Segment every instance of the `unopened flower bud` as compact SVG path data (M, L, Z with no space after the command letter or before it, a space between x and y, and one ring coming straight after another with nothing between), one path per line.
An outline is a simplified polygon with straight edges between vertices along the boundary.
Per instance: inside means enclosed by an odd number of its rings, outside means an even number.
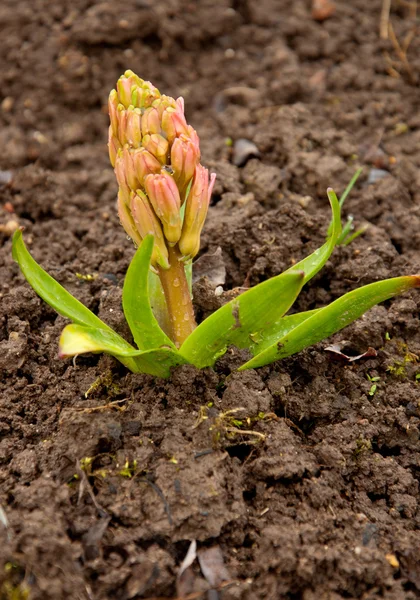
M146 108L152 105L155 100L161 97L159 90L149 81L144 81L142 88L142 108Z
M166 108L171 107L175 109L177 108L177 104L175 100L169 96L163 95L158 99L154 100L152 104L153 107L156 108L159 114L160 119L162 118L163 112L164 112Z
M183 115L185 111L185 107L184 98L180 96L176 100L176 104L180 111L181 111Z
M131 194L130 204L132 217L136 227L142 238L149 234L153 234L154 238L154 246L152 256L152 266L160 265L163 269L169 269L168 253L160 222L153 210L146 195L140 190L136 192Z
M111 125L113 135L118 138L118 127L119 123L118 112L118 104L119 104L117 91L114 88L109 95L108 103L108 107Z
M169 145L168 141L160 134L145 135L142 140L142 146L156 158L163 165L167 164L166 163L168 153Z
M136 177L142 187L143 183L144 185L144 180L147 175L152 174L156 174L160 173L161 167L161 163L149 152L144 148L139 148L132 153L132 157L134 165L134 170L136 174ZM140 186L138 185L131 189L136 189Z
M133 241L138 247L142 240L141 236L137 230L133 219L131 215L129 207L120 191L118 197L118 201L117 205L119 218L122 225L127 234Z
M184 191L192 178L200 158L200 152L198 144L196 144L187 136L183 134L175 139L171 148L171 166L174 172L174 178L181 193Z
M127 184L131 191L136 190L140 186L140 182L137 173L134 160L135 152L137 151L130 150L126 144L120 153L121 161L121 165L119 159L117 159L118 165L118 169L122 176L122 171L124 171L125 180ZM118 183L119 181L119 175L116 171Z
M112 126L109 127L109 132L108 145L110 161L114 168L118 152L121 147L121 146L118 139L113 133Z
M162 223L165 236L170 244L175 244L179 239L181 235L181 221L180 212L181 204L179 190L172 176L167 173L160 173L162 174L148 175L144 181L144 186L150 201L156 214Z
M171 143L177 137L182 134L188 134L188 127L185 118L184 114L177 108L168 107L164 111L162 115L162 129L169 143Z
M126 112L126 130L124 133L125 138L127 142L131 147L136 148L141 147L142 134L142 130L141 125L142 119L141 110L138 108L133 108L131 105Z
M121 147L128 143L126 135L127 129L127 110L125 110L122 104L119 104L117 108L118 126L118 137Z
M160 134L161 130L161 122L158 110L154 107L148 107L145 111L141 119L141 125L143 136L147 135L156 134Z
M126 178L126 172L123 155L123 152L120 150L117 155L114 169L119 187L119 193L124 200L127 205L129 205L130 191L131 191Z
M209 181L208 170L200 164L196 168L191 188L186 201L184 220L181 238L179 241L179 247L182 254L186 257L191 258L195 256L199 249L201 232L206 216L211 195L216 175L212 174Z
M117 87L119 102L125 107L123 108L128 108L132 103L131 94L131 90L133 83L131 76L127 78L124 74L118 79L117 83Z

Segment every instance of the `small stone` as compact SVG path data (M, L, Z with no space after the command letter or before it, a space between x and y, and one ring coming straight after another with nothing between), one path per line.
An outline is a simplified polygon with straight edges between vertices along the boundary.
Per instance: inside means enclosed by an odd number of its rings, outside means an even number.
M374 168L370 170L368 177L367 184L369 185L373 184L382 179L390 175L391 174L387 171L382 169L376 169Z
M236 140L233 147L232 161L234 165L240 167L245 165L247 161L251 158L260 158L260 153L256 145L252 142L246 139L241 138Z
M0 232L5 234L7 236L12 236L15 231L19 228L19 223L15 220L9 220L4 224L0 224Z
M14 100L12 97L8 96L4 98L1 104L1 107L4 112L10 112L12 109L14 104Z
M388 562L393 568L398 569L400 565L399 566L399 562L397 558L394 554L388 553L390 554L386 554L385 557Z

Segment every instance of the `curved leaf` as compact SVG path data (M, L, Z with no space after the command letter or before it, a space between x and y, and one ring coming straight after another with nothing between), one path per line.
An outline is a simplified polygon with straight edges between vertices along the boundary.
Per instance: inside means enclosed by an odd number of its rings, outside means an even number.
M330 225L331 231L328 236L326 241L323 245L310 255L284 272L289 273L299 271L304 271L305 275L304 284L306 283L324 266L331 255L342 232L341 219L341 212L340 205L335 193L332 188L328 188L327 193L332 211L332 220Z
M150 304L149 293L149 281L150 261L153 249L154 239L152 235L147 235L136 252L131 262L127 271L124 283L122 301L124 313L135 341L140 350L156 349L163 345L176 349L169 337L164 333L154 315Z
M321 309L316 309L307 311L285 316L274 323L269 330L264 332L260 340L256 340L255 344L249 346L251 353L255 356L264 351L275 343L279 338L284 336L313 315Z
M170 368L188 362L177 352L168 347L147 350L143 352L134 348L114 332L85 326L72 324L65 327L60 338L60 357L67 357L89 352L97 353L102 352L112 355L134 372L141 372L165 378L170 377Z
M36 293L47 303L61 315L70 319L74 322L80 324L111 331L113 330L59 284L57 281L44 271L32 257L25 246L22 235L22 230L17 230L14 234L13 238L12 251L14 260L18 263L23 274Z
M259 284L242 294L219 309L199 325L184 342L179 351L187 360L199 368L212 365L225 352L229 345L234 345L240 348L248 348L257 342L291 306L302 288L304 277L304 272L299 271L282 274Z
M316 343L326 338L345 327L361 316L364 312L381 302L415 287L420 287L420 275L414 275L394 278L370 284L346 294L326 307L317 311L314 315L305 320L291 331L278 338L277 342L240 367L241 370L263 366L296 353L307 347Z

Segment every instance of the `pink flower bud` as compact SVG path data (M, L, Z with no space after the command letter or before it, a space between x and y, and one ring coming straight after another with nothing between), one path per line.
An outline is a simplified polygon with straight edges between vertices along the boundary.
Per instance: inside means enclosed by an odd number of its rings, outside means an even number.
M138 177L134 159L135 153L137 151L130 150L126 144L120 153L122 166L119 164L119 160L117 159L119 170L124 170L124 177L127 184L131 191L135 191L140 186L140 182ZM117 174L117 179L119 182L119 174Z
M171 148L171 165L174 172L174 178L180 191L183 192L186 188L193 176L197 165L200 159L200 152L198 144L196 144L187 136L183 134L175 139Z
M145 110L143 116L142 114L141 124L143 136L147 135L156 134L160 134L161 130L161 125L160 118L158 110L154 107L150 107Z
M113 167L115 166L116 159L118 152L121 147L121 146L118 139L113 133L112 126L110 126L109 129L108 145L110 161Z
M169 96L163 95L160 98L155 100L152 104L153 107L156 108L159 114L160 119L162 118L163 112L164 112L166 108L171 107L175 109L177 108L177 104L175 100Z
M119 218L122 225L127 234L133 241L138 247L142 240L140 235L136 228L128 206L121 192L119 192L117 205Z
M206 217L211 194L216 176L212 173L209 184L208 170L200 164L196 168L191 188L186 201L184 219L181 238L179 241L179 247L182 254L186 257L191 258L195 256L199 249L201 231Z
M118 95L116 90L112 90L109 95L108 104L108 108L113 135L118 138L118 126L119 122L118 113Z
M152 266L158 265L165 269L169 269L168 253L163 234L160 222L153 210L146 195L138 189L136 193L132 193L130 202L132 218L141 237L143 238L148 234L154 234L154 247L152 255Z
M126 137L127 127L127 110L125 110L122 104L119 104L117 108L118 128L118 138L121 145L122 146L129 142Z
M142 135L141 124L142 117L141 112L139 108L134 109L131 105L126 112L126 129L124 133L124 137L129 145L134 148L138 148L141 144Z
M180 209L181 205L180 196L177 186L172 176L164 172L160 174L148 175L144 181L144 186L150 201L156 214L162 222L165 236L169 243L173 245L178 241L181 235L181 224Z
M144 148L140 148L132 153L132 158L134 166L134 170L139 184L132 188L134 190L143 185L145 177L150 174L156 174L160 173L161 165L157 159L150 153Z
M126 169L124 163L123 152L120 150L117 155L114 169L119 187L119 193L127 205L129 204L130 194L130 188L127 182L126 175Z
M184 114L177 108L167 107L164 111L162 115L162 129L170 145L174 139L180 135L188 133L188 127L185 118Z
M150 82L146 81L142 87L142 108L146 108L150 107L157 98L160 98L160 93Z
M142 146L156 158L162 165L166 164L168 152L169 144L167 140L163 136L159 134L145 135L142 140Z
M176 104L180 111L181 111L183 115L185 111L185 105L184 98L180 96L176 100Z
M117 87L119 102L125 107L123 108L128 108L132 103L131 94L131 90L133 83L131 76L128 78L123 75L118 79L117 83Z

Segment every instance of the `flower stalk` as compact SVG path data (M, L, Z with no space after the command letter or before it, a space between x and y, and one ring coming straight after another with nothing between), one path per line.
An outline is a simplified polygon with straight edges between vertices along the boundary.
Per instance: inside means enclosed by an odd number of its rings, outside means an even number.
M196 323L192 304L190 291L186 277L184 264L181 260L182 256L177 246L168 248L169 268L165 269L158 266L158 273L162 286L165 297L169 317L170 327L169 335L177 347L179 348L196 327Z

